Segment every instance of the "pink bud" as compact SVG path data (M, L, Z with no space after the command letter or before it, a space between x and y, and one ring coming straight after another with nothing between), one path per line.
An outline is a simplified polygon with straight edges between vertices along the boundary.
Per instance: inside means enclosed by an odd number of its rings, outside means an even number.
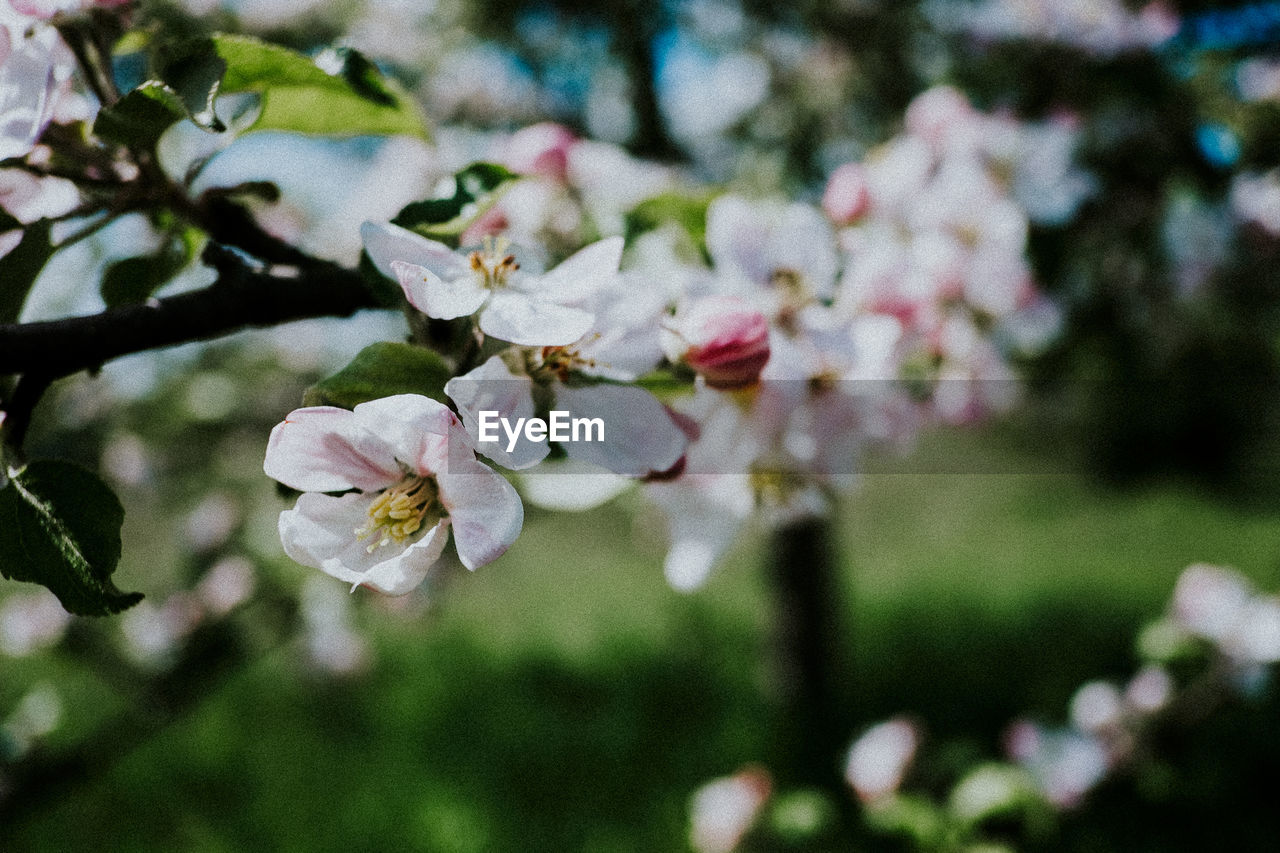
M768 322L763 314L736 297L714 296L697 301L678 317L675 332L688 346L682 357L683 361L704 377L710 387L724 390L748 387L756 382L770 355Z
M519 130L508 140L503 158L504 163L515 172L528 175L540 175L562 182L567 178L569 152L577 141L573 134L563 126L552 122L545 122L532 125Z
M830 176L821 203L824 212L836 225L848 225L853 223L867 211L870 201L865 170L862 165L855 163L848 163L837 168Z
M975 113L966 97L957 90L949 86L937 86L918 95L908 106L905 118L906 129L911 133L935 145L942 143L946 138L975 117Z

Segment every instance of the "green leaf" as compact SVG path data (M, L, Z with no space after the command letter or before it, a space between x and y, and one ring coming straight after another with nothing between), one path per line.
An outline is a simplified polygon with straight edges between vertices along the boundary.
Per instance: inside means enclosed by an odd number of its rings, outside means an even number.
M670 223L675 223L687 233L698 251L705 253L706 217L712 195L689 195L673 192L659 195L641 202L627 214L625 224L625 236L629 245L636 237Z
M410 203L403 208L391 222L447 244L456 245L461 234L497 201L510 183L520 177L500 165L482 162L471 164L454 175L454 190L451 196Z
M185 41L157 56L153 78L101 113L93 129L102 138L143 149L154 147L163 131L185 116L210 131L221 132L227 128L214 111L218 95L250 93L260 96L258 116L246 131L277 130L320 135L408 135L430 138L423 115L410 96L393 81L383 77L374 64L357 51L344 49L330 52L336 73L329 73L304 54L248 36L216 34L211 37Z
M307 406L331 405L349 409L360 403L399 394L414 393L445 401L444 386L452 374L444 360L433 351L403 343L381 342L365 348L341 371L309 388L304 395L303 404Z
M106 267L100 283L100 292L107 307L115 307L144 302L161 287L168 282L191 262L198 247L198 236L188 231L182 234L173 236L160 251L153 255L133 257L114 262Z
M227 90L221 85L229 69L227 61L220 54L213 39L202 39L184 43L178 47L165 52L158 58L157 71L160 79L180 100L189 116L198 125L214 132L224 131L226 127L217 116L214 107L216 97Z
M43 584L54 593L67 611L81 615L103 616L124 610L141 600L141 594L121 592L110 579L121 554L120 530L125 513L114 493L95 474L72 464L56 461L40 461L13 475L6 488L0 489L0 574L9 579Z
M187 115L187 109L183 101L176 93L153 79L128 93L116 103L101 110L93 126L93 133L102 139L124 145L135 150L153 150L162 134L172 125Z
M212 112L213 99L220 94L254 93L261 97L259 116L249 130L276 130L325 135L410 135L429 138L424 117L409 95L379 72L374 64L354 50L331 52L335 73L329 73L304 54L248 36L216 33L212 38L187 43L178 54L182 61L169 61L160 68L161 78L179 95L197 124L220 124Z
M26 226L20 243L0 259L0 324L9 324L17 321L32 286L54 251L50 238L51 223L47 220L39 220Z

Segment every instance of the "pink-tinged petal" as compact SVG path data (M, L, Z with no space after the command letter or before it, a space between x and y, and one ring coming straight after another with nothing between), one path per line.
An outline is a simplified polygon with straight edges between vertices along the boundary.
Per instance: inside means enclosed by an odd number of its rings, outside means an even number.
M368 510L374 499L373 495L351 494L334 497L309 492L301 496L294 509L282 513L279 520L279 533L286 554L300 564L319 569L334 577L352 584L368 586L390 595L402 595L416 588L439 557L447 541L448 520L443 520L408 544L393 542L370 550L371 539L357 539L355 531L368 521Z
M66 83L74 68L74 59L53 28L45 26L33 27L27 36L30 19L10 11L7 3L0 7L0 19L4 25L0 35L5 43L5 55L0 66L0 159L25 156L31 150L53 117L57 104L67 90Z
M583 248L551 270L529 283L538 297L561 304L573 304L588 299L605 287L618 272L624 245L624 238L615 236L598 241Z
M421 395L403 394L361 403L354 408L355 419L365 430L377 433L392 450L396 459L419 475L429 475L449 467L451 451L460 458L473 458L470 443L455 414L443 403Z
M502 159L507 166L517 173L528 175L541 175L562 183L566 181L567 176L569 151L578 143L576 137L565 126L550 122L542 122L524 128L513 134L506 144Z
M648 391L632 386L602 384L578 388L557 384L555 388L555 409L569 411L571 418L599 418L603 423L603 441L570 441L563 445L570 458L594 464L625 476L642 477L671 470L684 454L688 444L688 437L673 420L665 406Z
M591 313L531 298L527 295L513 292L497 292L480 314L479 327L486 335L522 346L564 346L575 342L588 332L594 323L594 317Z
M711 296L693 302L677 315L674 331L686 344L680 357L704 378L711 387L719 389L743 388L755 384L770 357L769 326L764 315L743 300L730 296Z
M867 186L865 167L857 163L846 163L833 171L828 180L821 202L822 209L832 221L838 225L849 225L861 217L870 207L870 196Z
M390 595L404 595L417 588L425 579L431 568L439 559L449 539L450 520L446 518L439 522L398 555L393 555L374 564L359 581L360 585L369 587Z
M778 270L792 270L801 274L805 283L818 298L829 298L833 292L839 268L839 260L835 234L829 221L818 209L803 204L793 203L785 205L777 215L776 224L770 236L768 255L772 273Z
M493 356L483 364L465 375L450 379L444 390L457 406L468 434L479 452L506 468L519 470L531 467L547 456L550 448L546 441L531 441L521 432L512 451L508 452L509 437L500 425L490 428L489 436L497 435L497 441L480 441L480 412L496 412L499 418L505 418L514 427L520 418L531 418L535 412L532 396L533 382L526 374L513 374L500 357Z
M363 429L352 412L334 407L311 407L294 411L271 431L263 469L267 475L292 488L309 492L345 491L354 488L364 491L374 491L395 483L403 476L395 460L394 448L376 435Z
M460 277L446 281L424 266L397 260L390 264L391 271L401 286L407 299L412 306L429 317L448 320L473 314L485 303L489 293L472 274L466 273Z
M767 220L756 206L741 197L726 195L714 199L708 208L706 239L707 248L717 269L742 276L753 282L764 283L776 267L772 266L767 256L770 227Z
M472 570L491 562L503 554L518 537L523 524L523 505L514 487L500 475L473 458L469 464L453 464L448 472L437 474L441 502L449 512L458 556L463 565Z
M397 261L424 267L442 279L449 281L468 274L469 268L466 259L445 245L404 228L390 223L365 222L361 227L361 234L365 249L371 260L382 274L391 278L397 277L391 265Z

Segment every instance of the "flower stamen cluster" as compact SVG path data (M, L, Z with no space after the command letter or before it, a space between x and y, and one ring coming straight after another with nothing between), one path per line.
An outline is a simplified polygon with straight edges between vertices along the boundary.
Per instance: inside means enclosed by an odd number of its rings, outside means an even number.
M355 530L357 539L363 541L381 532L381 536L367 546L366 551L371 554L380 547L384 547L393 542L402 543L422 528L430 515L429 528L443 517L438 508L438 488L430 478L410 476L403 482L382 492L368 508L368 522Z

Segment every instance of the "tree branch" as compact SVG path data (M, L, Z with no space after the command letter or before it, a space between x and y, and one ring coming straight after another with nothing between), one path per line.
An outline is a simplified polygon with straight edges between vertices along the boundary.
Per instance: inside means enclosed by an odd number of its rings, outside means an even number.
M219 271L219 280L201 290L106 311L96 315L33 323L0 325L0 375L35 373L53 379L92 369L121 356L193 341L212 339L250 327L271 326L306 318L349 316L361 309L378 307L358 272L333 264L314 261L293 277L252 270L230 251L211 243L204 260Z

